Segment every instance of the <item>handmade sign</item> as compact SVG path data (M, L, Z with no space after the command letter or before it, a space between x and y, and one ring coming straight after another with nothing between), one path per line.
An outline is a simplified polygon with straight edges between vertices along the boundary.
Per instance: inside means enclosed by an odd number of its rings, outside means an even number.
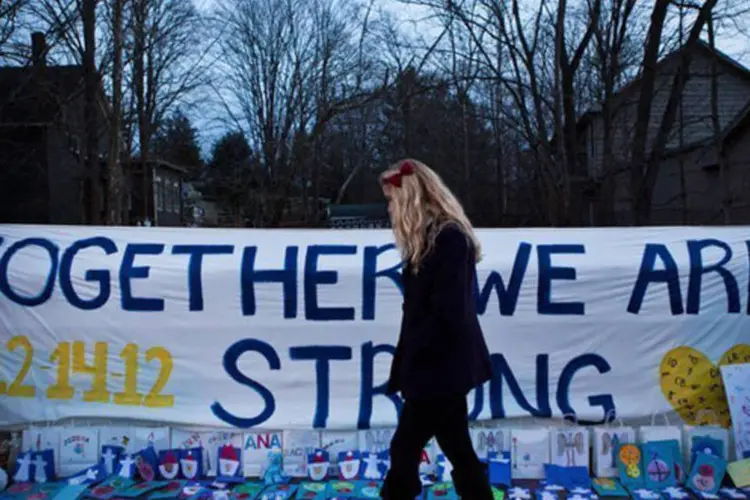
M743 459L728 464L727 471L731 477L735 485L739 487L750 487L750 459Z
M489 453L494 452L510 451L510 429L506 429L495 427L475 427L470 430L471 439L475 450L479 458L483 460L487 459Z
M383 395L402 315L401 258L389 230L329 231L18 225L0 226L0 348L8 391L0 400L0 421L12 425L71 418L125 419L243 429L363 429L395 426L401 401ZM582 422L602 422L611 411L628 420L677 410L690 425L700 401L722 393L720 377L711 376L725 353L739 354L750 324L746 310L748 282L747 227L481 229L477 231L485 257L478 266L476 284L477 311L492 355L495 377L471 397L470 412L479 420L544 418L575 413ZM500 331L518 332L511 344ZM155 444L156 451L179 446Z
M669 441L650 441L642 444L641 448L643 456L642 462L645 475L645 485L647 489L660 490L676 485L674 448Z
M735 450L737 459L745 458L745 454L750 452L750 345L747 350L741 353L736 353L736 357L732 361L743 364L726 365L721 368L722 376L726 390L726 394L731 414L731 418L735 443Z
M625 443L618 446L617 456L618 476L621 483L627 488L632 491L633 488L641 488L645 483L643 472L642 454L639 446L635 444Z
M153 447L147 447L138 452L134 457L136 470L138 471L138 476L145 482L153 482L157 477L157 472L159 465L157 453Z
M708 435L692 435L690 443L690 467L694 464L697 454L702 453L712 455L726 459L725 456L725 444L727 448L729 444L722 440L715 439Z
M726 460L730 459L730 451L732 451L730 447L729 430L718 425L704 425L700 426L690 426L686 427L684 432L685 452L685 463L689 465L693 462L693 448L700 448L698 441L702 438L707 437L713 440L706 443L708 448L713 451L720 452L720 455ZM716 443L718 440L721 444Z
M321 446L320 441L320 433L315 431L305 430L285 430L282 435L283 453L283 464L284 472L287 476L295 478L306 477L307 473L306 464L308 456ZM269 445L274 440L270 439Z
M593 472L595 476L602 478L617 476L616 452L619 444L635 443L635 431L632 427L620 426L618 427L593 427Z
M377 452L366 451L362 453L362 464L363 462L362 478L366 480L380 480L384 478L380 465L380 460Z
M511 484L511 453L508 451L502 451L500 452L490 452L488 458L488 468L489 482L494 485L499 485L509 487Z
M614 497L629 497L627 490L615 479L611 478L594 478L592 481L592 486L599 496Z
M130 426L108 425L98 427L99 439L100 444L103 450L105 446L117 447L128 453L136 453L141 448L136 448L139 444L135 437L135 427Z
M97 464L99 457L99 440L98 429L93 427L63 427L60 431L60 474L64 476L76 473L82 469Z
M443 453L440 453L436 458L437 475L438 481L443 482L450 482L453 480L452 476L453 466L451 463Z
M171 449L167 450L163 450L159 451L159 462L158 467L159 477L162 479L171 481L178 478L180 470L179 458L181 454L181 450L177 449Z
M539 479L544 477L544 464L550 463L550 434L548 429L540 428L533 429L513 429L511 432L511 453L512 473L513 479Z
M34 451L53 450L55 457L55 472L60 475L60 435L61 427L56 426L44 427L37 427L33 426L23 430L22 435L21 452Z
M167 449L171 448L171 430L168 426L154 427L146 427L134 426L133 447L136 453L145 448L153 448L156 453L161 450Z
M95 466L87 468L67 478L67 483L71 485L86 485L98 482L112 475L112 473L107 473L103 464L101 462Z
M338 458L339 478L345 481L355 481L360 479L362 462L360 452L357 450L340 451Z
M203 474L203 448L190 448L188 449L182 450L180 457L180 463L181 477L188 480L194 480L200 478Z
M172 499L178 498L182 492L183 488L187 485L188 482L183 480L178 480L176 481L170 481L162 488L149 494L149 500L153 500Z
M328 451L323 449L318 449L308 456L307 467L309 478L313 481L324 481L328 475L330 464L330 455Z
M562 428L551 430L551 438L554 449L552 459L555 464L568 467L574 467L578 466L585 467L588 471L589 463L589 453L590 449L589 440L589 433L588 429L583 427L567 428Z
M357 431L323 431L321 434L321 447L329 452L330 459L329 470L328 474L332 477L338 477L338 461L340 453L359 449L358 435Z
M322 482L301 482L298 487L296 498L300 499L317 500L325 500L327 497L326 493L327 489L327 484Z
M699 453L691 469L688 477L687 486L698 494L717 494L723 480L726 470L727 463L720 457Z
M271 485L264 490L258 500L281 500L292 499L297 489L297 485L287 484Z
M242 476L242 450L229 444L225 444L218 449L217 454L218 458L217 479L223 480L240 477Z

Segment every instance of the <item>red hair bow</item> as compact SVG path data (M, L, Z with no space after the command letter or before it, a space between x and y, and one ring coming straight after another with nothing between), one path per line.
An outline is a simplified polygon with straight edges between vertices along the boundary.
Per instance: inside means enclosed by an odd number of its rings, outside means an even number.
M411 161L407 160L400 165L399 171L385 178L384 178L383 182L400 188L402 185L402 178L405 176L409 176L415 174L415 166Z

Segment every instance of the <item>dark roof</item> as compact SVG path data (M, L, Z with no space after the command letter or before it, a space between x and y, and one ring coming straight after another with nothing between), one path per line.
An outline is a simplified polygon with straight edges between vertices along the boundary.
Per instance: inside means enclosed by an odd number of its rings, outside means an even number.
M329 205L329 219L342 218L376 219L378 220L388 218L387 204L379 203L375 204L357 204Z
M0 67L0 122L6 124L46 124L54 122L59 116L61 106L75 98L82 93L84 86L83 82L84 74L83 67L79 65L71 66L31 66L22 67Z
M734 71L741 77L750 80L750 69L720 50L712 47L706 42L699 39L696 44L696 49L705 53L710 56L715 54L719 61ZM578 118L577 125L579 132L593 120L598 115L602 112L602 108L600 104L596 104L591 107ZM613 96L613 100L615 104L627 95L637 89L643 76L639 75L616 92ZM684 48L680 47L665 56L657 62L656 68L657 72L661 68L672 62L679 57ZM728 126L725 130L725 140L728 140L730 133L744 123L743 118L748 114L747 110L739 113L737 117ZM554 144L556 138L554 135L551 142Z
M150 166L159 168L163 168L175 171L179 173L186 174L190 171L186 168L176 164L157 158L149 158L147 162ZM135 164L139 164L141 161L140 157L134 157L131 161Z

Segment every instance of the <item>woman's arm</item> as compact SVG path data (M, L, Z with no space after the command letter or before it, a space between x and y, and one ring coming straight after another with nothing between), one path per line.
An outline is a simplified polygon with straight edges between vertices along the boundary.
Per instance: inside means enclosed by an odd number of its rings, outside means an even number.
M449 225L441 230L436 239L430 265L419 272L429 271L433 274L432 287L429 293L428 310L417 334L419 344L428 348L435 343L448 341L462 329L468 310L467 285L470 281L469 253L471 249L467 238L459 228Z

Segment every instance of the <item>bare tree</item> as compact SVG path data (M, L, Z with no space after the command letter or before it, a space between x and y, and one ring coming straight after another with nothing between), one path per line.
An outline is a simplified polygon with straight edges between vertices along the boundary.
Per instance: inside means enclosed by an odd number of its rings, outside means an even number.
M290 194L300 180L304 186L308 178L293 159L303 157L311 160L312 194L315 205L319 196L320 166L316 159L317 141L326 128L331 119L372 99L383 85L373 78L365 78L358 69L361 53L351 41L356 39L345 21L349 3L333 0L304 1L300 0L225 0L218 9L217 19L225 29L222 47L224 81L228 84L224 91L229 101L238 108L251 138L251 145L260 150L261 166L264 173L260 187L267 199L260 217L259 225L275 225L279 223Z
M29 0L4 0L0 2L0 61L6 60L19 60L21 55L16 46L12 42L13 37L18 27L21 15Z
M648 37L645 46L637 115L632 152L630 170L632 213L634 224L641 225L648 223L651 211L652 195L658 172L658 165L663 157L682 97L684 87L689 77L689 70L693 52L702 31L718 0L706 0L699 8L698 13L681 53L677 70L674 76L666 106L658 126L658 131L653 140L653 146L648 151L649 128L656 78L656 68L668 9L671 4L671 0L657 0L653 8Z
M113 224L122 223L125 189L123 174L121 166L122 118L123 52L123 8L124 0L111 0L112 60L112 100L109 129L109 146L106 172L108 182L104 183L107 190L107 199L111 201L111 205L105 212L108 222Z

